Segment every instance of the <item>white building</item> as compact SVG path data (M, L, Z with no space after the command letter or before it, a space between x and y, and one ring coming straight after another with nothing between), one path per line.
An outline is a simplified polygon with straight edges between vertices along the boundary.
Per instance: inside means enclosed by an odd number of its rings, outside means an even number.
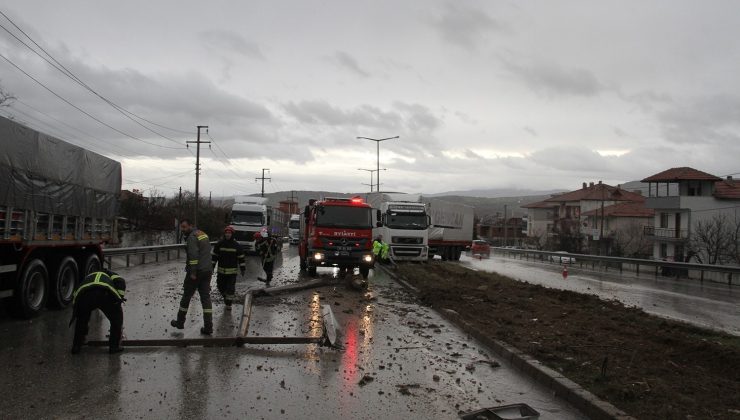
M666 169L641 181L649 184L646 207L655 209L654 227L645 227L645 234L653 238L653 258L670 261L687 261L689 239L700 221L710 219L719 214L726 214L733 222L740 206L740 184L730 177L724 180L716 176L688 167Z

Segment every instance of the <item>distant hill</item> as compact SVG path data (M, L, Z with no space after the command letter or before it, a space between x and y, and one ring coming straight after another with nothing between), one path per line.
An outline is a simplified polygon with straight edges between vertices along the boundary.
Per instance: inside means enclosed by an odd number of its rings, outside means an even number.
M520 217L527 213L521 206L527 204L543 200L549 198L551 194L544 195L534 195L507 197L493 197L495 198L481 197L455 196L456 195L442 196L435 196L435 198L452 202L457 202L471 206L475 208L475 215L478 217L492 216L499 215L503 218L504 210L504 206L507 206L506 210L508 217Z
M462 197L502 198L511 197L545 196L547 196L556 193L563 192L566 190L534 190L510 188L498 188L496 189L477 189L445 192L432 194L425 194L426 196L435 197L449 196Z

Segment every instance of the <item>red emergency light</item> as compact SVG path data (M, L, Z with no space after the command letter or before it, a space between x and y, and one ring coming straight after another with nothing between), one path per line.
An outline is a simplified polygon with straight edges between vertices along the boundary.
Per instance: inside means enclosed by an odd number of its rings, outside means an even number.
M363 203L363 201L361 197L353 197L351 200L352 203L354 204L358 204Z

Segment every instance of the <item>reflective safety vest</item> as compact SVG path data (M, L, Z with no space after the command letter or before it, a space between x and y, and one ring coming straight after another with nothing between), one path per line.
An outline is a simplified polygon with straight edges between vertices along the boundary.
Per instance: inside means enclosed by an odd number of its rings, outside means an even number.
M383 246L382 242L376 240L376 241L373 242L373 253L376 257L376 258L380 256Z
M244 252L240 244L233 238L229 240L223 239L214 246L212 254L212 263L214 266L218 264L217 273L226 275L237 274L238 270L246 270L245 256Z
M73 295L73 304L75 303L78 295L85 290L102 287L111 292L119 301L123 301L126 288L125 280L113 272L109 275L102 271L100 272L94 272L86 276Z
M382 243L380 254L381 258L385 260L386 259L388 259L390 249L389 244L385 243Z

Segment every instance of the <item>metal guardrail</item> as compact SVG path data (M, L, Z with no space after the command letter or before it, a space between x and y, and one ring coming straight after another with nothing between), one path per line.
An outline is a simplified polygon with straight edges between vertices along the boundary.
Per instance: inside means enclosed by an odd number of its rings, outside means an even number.
M115 248L103 248L103 258L109 269L112 269L112 258L115 257L126 256L126 267L130 267L131 260L130 259L132 255L139 255L141 259L139 264L145 264L147 255L154 254L154 262L159 262L160 253L166 253L166 259L171 260L171 255L170 251L177 251L175 258L180 258L180 251L185 249L185 243L181 244L175 244L137 247Z
M655 276L657 277L661 268L669 268L676 269L678 273L679 271L700 271L700 280L703 281L705 272L724 273L729 274L728 279L728 284L732 285L733 276L740 275L740 266L726 266L706 264L701 264L667 261L631 258L603 256L584 254L577 254L514 248L490 247L493 251L524 256L527 259L531 258L535 260L538 259L542 261L546 260L551 261L550 256L563 257L569 257L574 259L576 264L581 263L581 267L584 262L591 262L594 268L596 263L608 269L609 265L616 266L622 273L624 264L635 265L637 275L639 275L641 266L655 267Z

